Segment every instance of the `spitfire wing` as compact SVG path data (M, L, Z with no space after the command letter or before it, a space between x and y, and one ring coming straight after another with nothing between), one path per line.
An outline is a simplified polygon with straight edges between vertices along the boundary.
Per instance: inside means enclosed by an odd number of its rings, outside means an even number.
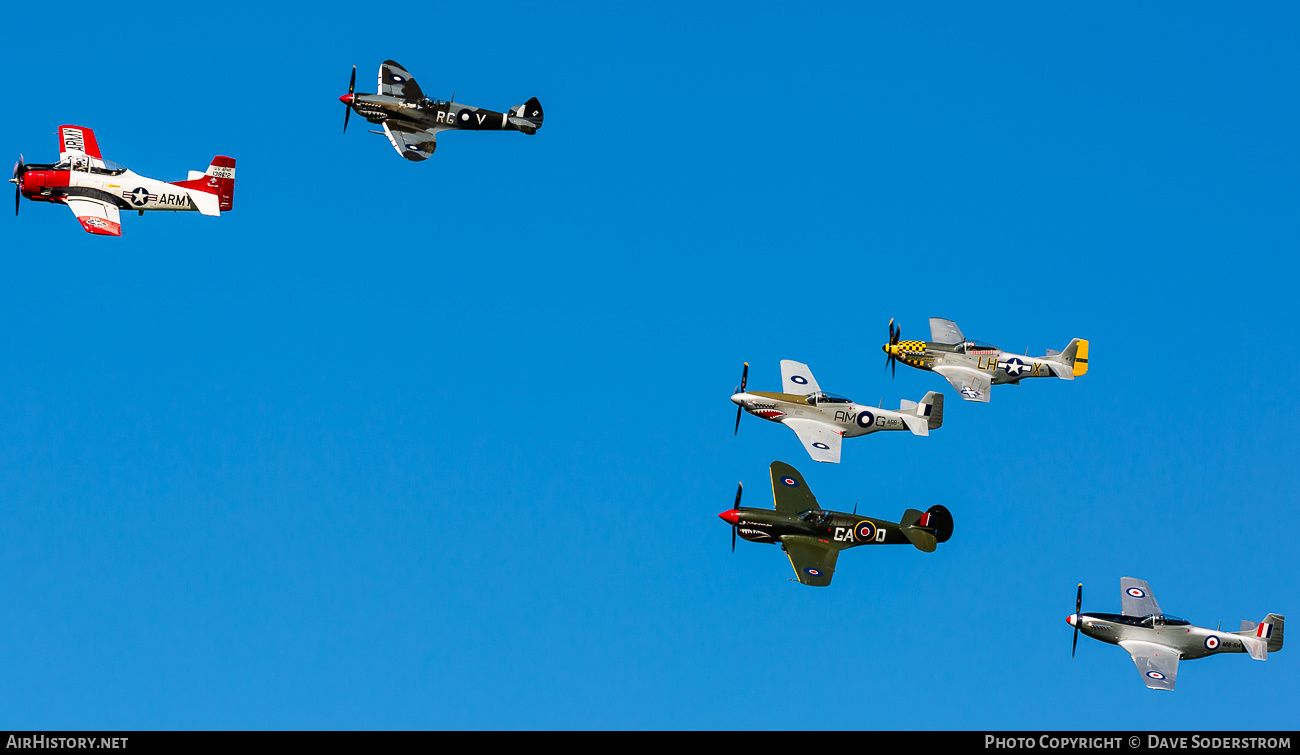
M98 235L121 236L121 231L119 211L117 207L97 200L83 197L76 197L65 200L67 204L87 232Z
M774 500L774 508L778 511L789 513L797 513L810 509L818 508L817 502L800 473L792 465L777 461L770 464L770 470Z
M432 155L436 149L436 133L432 131L421 130L406 126L405 124L383 122L383 129L393 147L405 158L411 161L423 161Z
M1117 643L1128 652L1148 689L1174 690L1178 665L1181 655L1176 649L1153 643L1126 640Z
M783 537L782 543L798 579L802 584L813 586L828 586L831 582L839 550L823 544L813 538L798 535Z
M814 461L839 464L841 450L842 432L830 424L811 419L791 418L784 420L784 424L795 432Z
M950 365L939 365L932 369L945 377L953 386L965 401L989 402L990 397L991 378L987 373L970 368Z
M392 60L388 60L381 64L378 74L378 90L380 94L401 98L408 102L416 102L422 100L424 96L419 86L409 72Z
M802 363L790 360L782 360L780 363L783 382L783 392L801 396L821 391L808 366Z
M1122 616L1144 617L1150 615L1159 615L1163 613L1150 588L1146 581L1129 577L1121 577L1122 597Z
M940 318L930 318L931 341L935 343L948 344L957 344L965 342L965 338L955 322Z
M92 129L71 125L63 125L59 127L60 145L60 161L72 155L83 155L102 160L102 156Z

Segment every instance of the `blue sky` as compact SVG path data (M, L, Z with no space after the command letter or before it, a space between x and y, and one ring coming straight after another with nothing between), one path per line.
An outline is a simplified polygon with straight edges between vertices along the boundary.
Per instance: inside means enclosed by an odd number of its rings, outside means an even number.
M1086 610L1119 611L1119 577L1146 578L1165 610L1206 626L1297 613L1296 394L1297 14L1293 5L1105 4L1087 7L849 4L810 9L774 4L508 4L375 8L333 3L277 8L231 2L210 8L134 6L74 23L63 10L11 9L1 142L33 163L55 159L57 124L93 127L106 157L159 180L178 180L223 153L239 160L233 213L124 216L121 240L88 236L65 208L32 204L4 222L0 297L0 495L6 539L0 554L0 728L483 728L1260 729L1296 727L1295 648L1259 663L1237 654L1182 664L1175 694L1148 692L1123 650L1083 638L1072 661L1067 617L1080 581ZM799 586L777 547L738 543L718 518L743 480L748 505L770 505L766 467L775 459L796 465L824 506L897 520L905 508L944 503L957 522L953 539L931 555L907 547L847 552L828 590ZM748 360L751 389L777 388L783 358L808 362L824 388L872 404L947 392L945 426L925 440L898 433L846 441L841 465L815 465L788 430L747 417L735 438L730 393ZM963 404L937 375L882 372L888 318L922 338L930 315L956 319L968 336L1037 354L1083 336L1093 345L1086 378L999 388L989 405ZM350 65L365 92L388 57L410 69L426 93L499 110L539 96L547 116L539 134L444 134L434 159L409 165L359 117L340 135Z

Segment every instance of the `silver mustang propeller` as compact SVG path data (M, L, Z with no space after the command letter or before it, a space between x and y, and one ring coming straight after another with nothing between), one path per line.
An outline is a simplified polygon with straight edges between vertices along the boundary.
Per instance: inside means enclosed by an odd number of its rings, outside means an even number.
M742 380L739 386L733 391L733 395L745 392L747 381L747 376L749 365L745 362L742 374ZM736 418L734 435L738 435L738 429L743 410L743 406L738 406ZM734 541L733 543L733 551L734 549Z
M1076 598L1076 607L1074 625L1074 634L1072 650L1072 658L1074 657L1077 646L1077 641L1079 630L1079 625L1082 623L1081 618L1081 608L1082 582L1078 586L1078 590Z

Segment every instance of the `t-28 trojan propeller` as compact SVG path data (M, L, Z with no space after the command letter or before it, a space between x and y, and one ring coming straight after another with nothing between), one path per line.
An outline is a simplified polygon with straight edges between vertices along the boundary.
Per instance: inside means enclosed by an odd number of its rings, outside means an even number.
M911 544L925 552L934 552L937 543L946 542L952 535L954 524L952 516L944 506L936 504L924 512L907 508L900 524L858 515L821 509L800 473L790 465L777 461L769 465L775 509L741 508L740 503L743 486L738 487L735 503L732 509L718 515L732 526L732 550L737 536L753 542L779 544L788 557L800 583L813 586L826 586L830 584L840 551L863 545Z
M1044 357L1032 357L1005 352L987 343L967 340L953 321L930 317L931 341L901 341L901 328L896 328L891 318L889 326L889 342L881 348L887 353L886 367L895 369L898 362L943 375L966 401L989 402L991 385L1017 384L1025 378L1052 377L1071 380L1088 372L1088 341L1074 338L1061 353L1050 349Z
M383 133L400 155L411 161L423 161L435 153L437 133L447 130L513 130L532 135L544 124L542 108L537 98L531 98L524 104L502 113L448 101L432 100L425 96L411 74L394 61L389 60L380 65L378 76L378 94L354 93L356 70L354 65L348 93L339 98L348 108L345 112L344 133L353 110L372 123L382 124Z
M25 164L21 155L14 167L12 182L16 184L16 214L22 196L31 200L64 204L69 207L87 232L98 235L121 236L120 210L151 211L197 211L204 215L216 216L233 208L235 159L224 156L215 157L206 172L190 171L187 181L168 183L140 176L117 164L103 159L93 131L84 127L64 125L59 127L60 145L60 161L55 164Z
M795 432L812 458L820 462L839 463L842 438L859 436L886 430L908 430L916 435L927 436L929 431L941 427L943 419L943 394L928 392L920 403L902 400L898 411L861 406L842 396L822 392L807 365L783 359L780 363L784 386L784 392L746 392L748 362L744 366L741 383L730 399L739 406L736 417L736 433L744 411L767 420L784 424Z
M1077 649L1078 632L1105 642L1118 645L1129 653L1146 686L1151 689L1174 690L1180 659L1197 659L1220 653L1247 653L1255 660L1267 660L1268 653L1281 650L1283 645L1284 616L1270 613L1258 624L1243 619L1240 631L1228 632L1195 626L1180 618L1163 614L1146 581L1125 576L1121 580L1122 613L1081 613L1082 583L1078 588L1075 613L1066 618L1074 629L1074 645Z

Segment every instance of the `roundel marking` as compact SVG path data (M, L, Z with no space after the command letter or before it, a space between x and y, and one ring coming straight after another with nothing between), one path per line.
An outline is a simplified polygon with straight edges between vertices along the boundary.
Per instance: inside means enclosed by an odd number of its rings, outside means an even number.
M823 450L829 450L829 446L827 444L820 442L815 442L810 445L816 448Z
M143 187L139 187L130 192L132 203L138 206L146 204L148 199L148 191Z
M854 534L856 539L860 542L869 542L875 538L875 529L871 522L865 520L858 523L855 528Z
M417 151L418 151L419 147L417 145L413 144L409 144L405 146L408 150Z
M805 572L813 576L820 576L821 572L817 569L810 567L805 568Z
M1218 637L1213 635L1211 635L1206 638L1204 643L1206 648L1212 650L1216 649L1220 646L1220 641Z
M469 123L471 116L471 112L467 109L463 109L457 113L457 119L464 123Z
M869 411L864 410L858 414L857 421L858 427L866 428L870 427L874 424L875 418Z
M1135 587L1131 587L1126 591L1129 596L1136 598L1142 598L1146 597L1146 593L1142 590Z
M1149 671L1146 675L1151 678L1158 680L1162 680L1166 679L1165 675L1159 672L1155 671Z
M396 74L391 74L392 81L397 83L401 83L405 81L404 77Z
M798 487L799 485L798 481L790 477L786 477L781 480L783 484L789 487Z
M795 375L790 378L791 382L801 385L806 385L808 382L808 380L802 376L798 375Z

